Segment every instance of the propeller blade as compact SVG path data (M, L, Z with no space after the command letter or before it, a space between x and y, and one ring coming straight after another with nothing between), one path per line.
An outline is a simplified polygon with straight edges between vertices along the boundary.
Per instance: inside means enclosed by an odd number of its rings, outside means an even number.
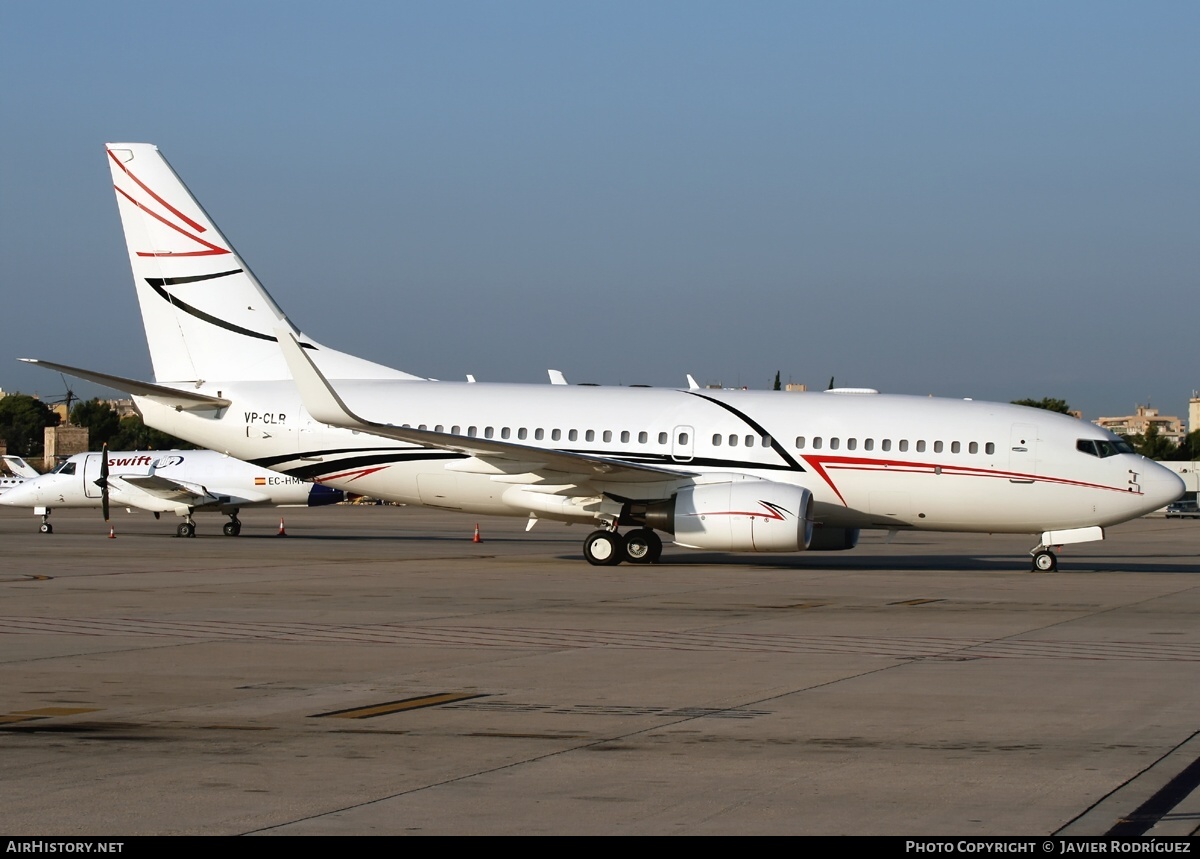
M96 481L102 491L102 511L105 522L109 522L109 490L108 486L109 466L109 460L107 444L102 445L102 458L100 474L100 479Z

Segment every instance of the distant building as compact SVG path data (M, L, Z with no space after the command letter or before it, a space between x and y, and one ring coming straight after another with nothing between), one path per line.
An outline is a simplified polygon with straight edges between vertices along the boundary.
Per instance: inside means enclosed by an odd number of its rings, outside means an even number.
M1188 432L1194 432L1200 428L1200 392L1194 390L1189 401L1188 424Z
M1097 418L1094 423L1119 435L1145 435L1153 425L1156 429L1159 437L1170 440L1174 445L1179 445L1186 435L1182 421L1179 417L1159 415L1159 410L1148 405L1138 405L1136 415Z

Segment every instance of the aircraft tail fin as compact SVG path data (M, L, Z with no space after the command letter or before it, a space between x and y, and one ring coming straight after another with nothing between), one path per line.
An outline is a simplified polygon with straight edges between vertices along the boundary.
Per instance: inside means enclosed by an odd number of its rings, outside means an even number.
M30 479L40 476L40 472L27 464L20 456L5 454L2 458L10 471L15 477Z
M272 331L280 328L294 333L331 378L419 378L317 345L291 323L155 146L141 143L109 143L106 149L156 381L181 382L274 380L291 378Z

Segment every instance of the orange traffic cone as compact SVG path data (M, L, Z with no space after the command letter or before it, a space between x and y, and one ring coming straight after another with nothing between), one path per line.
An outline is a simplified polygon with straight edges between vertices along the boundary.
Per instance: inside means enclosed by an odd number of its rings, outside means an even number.
M288 536L285 529L284 519L281 516L280 522L279 529L276 536Z
M115 539L115 532L114 527L110 525L110 530L108 535L109 539Z
M472 540L473 543L481 543L482 541L479 528L478 523L476 523Z

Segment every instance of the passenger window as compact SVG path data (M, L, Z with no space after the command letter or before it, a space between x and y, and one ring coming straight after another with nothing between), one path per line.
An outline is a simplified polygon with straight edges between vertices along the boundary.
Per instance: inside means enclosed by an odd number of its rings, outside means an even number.
M551 431L551 439L554 441L559 441L561 438L561 429L556 428Z
M545 436L544 429L542 428L536 428L534 435L535 440L543 440Z
M926 448L926 442L923 440L918 440L916 444L916 452L925 452Z
M874 448L874 443L873 439L864 439L864 449L871 452Z
M444 432L444 425L439 424L434 426L434 431L440 433Z
M944 448L943 442L939 440L934 442L934 453L942 453Z
M595 438L595 434L594 430L588 429L585 434L585 440L588 442L594 442Z
M689 436L687 432L680 432L678 436L678 443L681 445L687 445L689 440Z
M994 454L995 450L995 445L991 442L986 443L985 452L989 455Z
M969 454L978 454L978 442L969 442Z
M812 441L812 445L814 449L821 449L823 441L821 437L814 437Z
M484 433L485 437L489 439L493 438L494 434L494 428L490 426L487 426Z
M796 438L795 445L797 449L803 449L805 446L805 437L801 436Z
M738 436L734 434L729 434L728 440L729 446L734 447L738 446Z
M961 453L961 447L960 442L954 441L951 445L951 453L956 454Z
M648 444L648 433L643 431L639 432L638 439L639 444Z
M839 438L835 437L830 439L830 449L835 450L839 449L840 443Z
M570 429L568 433L568 441L574 442L578 440L578 431L575 429Z
M886 452L891 450L892 442L890 439L884 439L881 443L881 449Z
M909 444L908 440L900 440L898 448L900 452L908 452Z
M527 439L528 435L527 428L521 427L518 431L518 439L523 440Z
M847 450L855 450L857 447L857 440L854 438L848 438L847 441Z
M506 439L510 438L511 432L509 427L503 427L501 430L501 438Z
M467 432L468 437L476 437L477 433L477 426L469 426Z
M746 435L744 441L744 445L747 447L754 447L754 436L750 435Z
M660 432L658 435L658 443L661 445L666 445L668 441L668 434L665 432Z
M717 447L721 446L722 436L718 433L713 435L712 442L713 446Z
M622 431L620 438L622 444L628 444L630 441L630 431Z
M427 429L427 425L425 424L419 424L418 429L422 431L426 431Z
M606 429L603 433L603 442L607 443L611 442L612 438L612 431Z
M461 425L454 425L451 429L451 434L456 435L461 435Z

